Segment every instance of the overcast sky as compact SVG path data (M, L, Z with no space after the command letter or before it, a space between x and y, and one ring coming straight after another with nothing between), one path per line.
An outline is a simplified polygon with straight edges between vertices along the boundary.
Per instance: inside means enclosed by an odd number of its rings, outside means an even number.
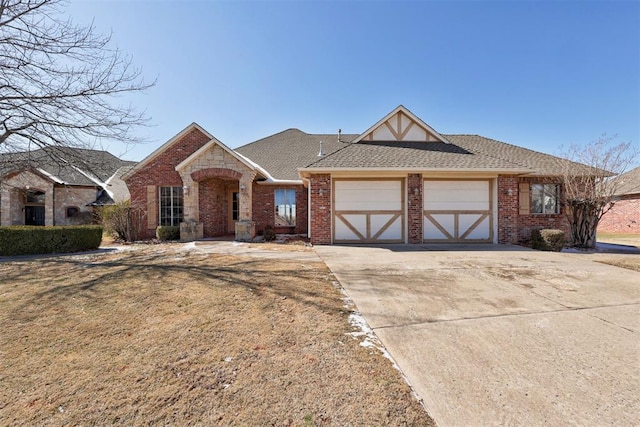
M66 12L78 23L94 22L99 32L112 32L115 45L131 55L148 80L157 79L157 85L143 95L135 95L117 101L130 102L150 115L152 126L138 131L151 142L128 149L112 142L104 147L127 159L139 161L192 122L197 122L224 143L233 148L291 127L311 133L361 133L401 103L439 132L447 134L477 134L556 155L561 147L590 142L604 133L618 135L618 140L640 144L640 2L636 1L299 1L106 1L72 0Z

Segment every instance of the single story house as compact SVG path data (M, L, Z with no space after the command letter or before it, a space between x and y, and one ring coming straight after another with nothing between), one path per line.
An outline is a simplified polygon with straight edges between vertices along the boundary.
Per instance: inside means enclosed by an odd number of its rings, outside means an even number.
M313 244L364 243L479 242L514 243L528 239L533 228L568 228L561 201L562 189L560 176L569 164L576 169L582 166L557 157L476 135L445 135L438 132L401 104L361 134L309 134L297 129L289 129L232 150L194 122L123 175L131 194L131 203L143 212L146 228L145 237L153 237L157 225L180 226L182 240L189 240L234 234L237 240L249 240L269 226L277 232L307 234Z
M604 214L598 225L598 231L603 232L633 234L640 234L640 166L617 177L618 182L618 186L611 209Z
M69 225L92 222L91 214L93 206L113 203L129 199L128 190L120 176L133 166L135 162L124 161L105 151L64 147L48 147L28 152L6 153L0 155L0 225Z

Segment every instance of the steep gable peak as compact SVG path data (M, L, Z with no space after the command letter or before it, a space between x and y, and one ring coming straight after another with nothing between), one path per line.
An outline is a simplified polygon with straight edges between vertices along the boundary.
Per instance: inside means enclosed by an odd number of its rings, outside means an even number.
M355 143L362 141L389 141L418 142L438 142L449 143L445 137L440 134L402 105L400 105L352 141Z

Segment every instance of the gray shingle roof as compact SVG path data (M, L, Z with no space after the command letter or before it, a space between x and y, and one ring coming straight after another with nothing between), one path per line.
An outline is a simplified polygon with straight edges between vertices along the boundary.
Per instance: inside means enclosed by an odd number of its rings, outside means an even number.
M569 167L577 171L586 166L554 156L477 135L443 135L451 144L436 142L388 142L362 141L352 144L347 142L354 139L359 135L342 135L340 143L336 134L308 134L296 129L289 129L238 148L236 151L263 167L276 179L299 180L297 168L323 169L384 168L393 169L410 168L463 170L464 169L488 169L542 176L560 175ZM323 141L324 157L318 158L319 141Z
M486 155L502 159L517 164L533 171L532 176L557 176L561 175L569 169L576 172L582 171L588 173L591 171L587 166L558 157L488 138L476 135L446 135L449 141L472 152Z
M616 195L621 195L640 194L640 167L638 167L620 175L615 179L619 180L618 187L616 190Z
M10 153L0 154L0 177L10 172L28 169L40 169L69 185L96 186L96 182L89 178L87 174L95 176L101 182L107 181L119 168L135 164L135 162L125 161L120 159L106 151L63 147L49 147L28 152Z
M308 134L298 129L289 129L256 141L236 149L235 151L248 158L268 171L274 178L284 180L300 180L297 168L305 166L317 160L320 149L320 140L323 144L323 152L327 155L347 146L347 142L338 142L338 134ZM339 138L343 141L350 141L359 135L343 135Z
M445 169L499 169L512 170L516 173L523 170L522 166L499 158L471 151L459 145L439 142L378 142L360 141L311 164L307 167L320 169L329 168L343 168L347 169L356 168L382 168L397 169L404 168Z

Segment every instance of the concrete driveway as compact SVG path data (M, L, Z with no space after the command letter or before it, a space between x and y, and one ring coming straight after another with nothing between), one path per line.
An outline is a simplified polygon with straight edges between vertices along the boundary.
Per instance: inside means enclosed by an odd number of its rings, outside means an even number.
M398 246L380 247L317 246L316 250L335 275L424 402L430 414L440 426L507 425L640 425L640 273L591 261L585 255L539 252L513 246L494 245L456 246Z

